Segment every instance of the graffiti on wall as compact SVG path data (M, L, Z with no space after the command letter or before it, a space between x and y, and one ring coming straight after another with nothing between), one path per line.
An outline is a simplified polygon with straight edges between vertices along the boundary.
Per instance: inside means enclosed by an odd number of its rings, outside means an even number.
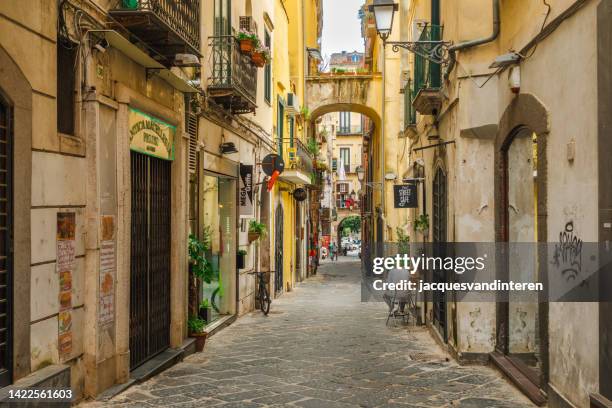
M581 272L582 268L582 253L583 241L574 232L574 226L573 221L566 222L566 224L564 229L559 233L559 241L555 246L552 264L560 270L561 275L568 281L577 279Z

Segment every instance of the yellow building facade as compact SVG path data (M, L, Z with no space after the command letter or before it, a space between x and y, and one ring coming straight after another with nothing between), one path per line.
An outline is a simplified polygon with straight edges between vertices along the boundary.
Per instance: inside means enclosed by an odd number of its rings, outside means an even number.
M309 200L298 202L293 194L296 189L308 190L313 183L313 158L314 148L311 141L309 148L308 110L304 97L306 76L310 65L315 63L307 48L318 48L322 22L322 5L320 1L311 0L295 1L285 1L277 0L275 8L275 40L273 50L274 92L272 104L275 118L275 145L277 152L284 160L285 168L274 188L274 253L275 291L278 295L284 291L289 291L308 275L308 260L309 238L314 231L310 226Z

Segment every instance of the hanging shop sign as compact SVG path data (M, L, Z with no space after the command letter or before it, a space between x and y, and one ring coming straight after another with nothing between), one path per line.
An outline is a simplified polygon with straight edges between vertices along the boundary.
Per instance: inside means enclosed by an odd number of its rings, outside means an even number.
M174 140L176 132L176 127L161 120L136 109L129 108L129 117L130 149L148 155L166 160L174 160Z
M303 188L298 188L293 191L293 196L296 201L301 202L305 201L307 197L307 193L305 189Z
M417 188L416 184L408 184L404 185L394 185L394 208L418 208L417 195Z
M274 154L268 154L264 159L262 163L262 168L265 174L270 177L267 183L267 191L270 192L279 176L283 173L285 165L283 158L278 155Z
M241 217L250 218L254 217L253 210L253 165L248 165L240 164L240 179L239 186L240 190L239 194L240 214Z

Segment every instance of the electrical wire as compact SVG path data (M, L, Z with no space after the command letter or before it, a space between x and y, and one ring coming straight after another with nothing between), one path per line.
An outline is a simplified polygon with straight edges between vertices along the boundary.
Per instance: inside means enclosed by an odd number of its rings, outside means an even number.
M542 33L543 32L546 25L546 23L551 12L551 8L550 4L548 4L547 0L542 0L544 5L547 7L547 11L539 33L538 35ZM535 44L529 55L525 56L520 56L525 60L531 58L534 54L538 48L539 42Z

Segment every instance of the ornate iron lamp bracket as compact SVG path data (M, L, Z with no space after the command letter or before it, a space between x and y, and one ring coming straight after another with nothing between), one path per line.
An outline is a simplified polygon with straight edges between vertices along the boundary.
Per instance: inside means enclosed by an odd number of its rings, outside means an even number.
M405 49L426 59L434 63L445 65L449 63L449 48L451 44L450 42L440 41L427 41L405 42L387 41L386 44L391 45L394 52L399 52L400 48Z

